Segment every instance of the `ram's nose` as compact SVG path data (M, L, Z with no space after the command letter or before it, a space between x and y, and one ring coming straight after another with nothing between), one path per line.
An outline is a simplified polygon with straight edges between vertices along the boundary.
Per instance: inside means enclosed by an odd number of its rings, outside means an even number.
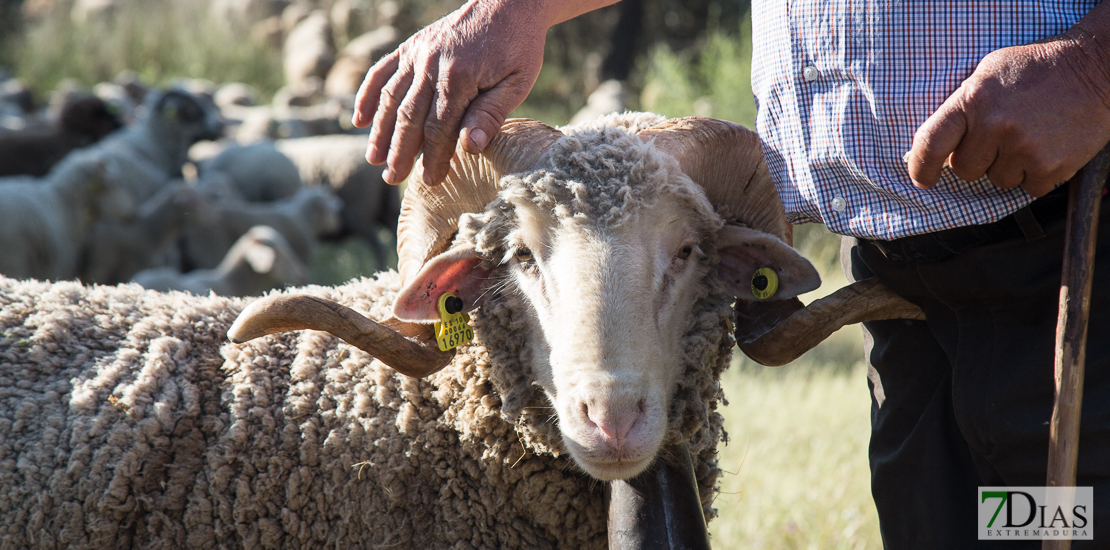
M614 449L619 450L627 443L636 425L643 418L645 407L645 400L641 398L624 402L593 402L583 401L580 405L580 410L588 427L595 431L595 435L604 443Z

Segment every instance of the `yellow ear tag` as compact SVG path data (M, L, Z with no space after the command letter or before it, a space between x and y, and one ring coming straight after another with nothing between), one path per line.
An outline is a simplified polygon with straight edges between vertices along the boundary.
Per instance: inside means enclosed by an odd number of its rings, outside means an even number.
M756 270L751 281L751 290L753 295L759 299L769 299L777 292L779 281L777 273L772 269L768 267L763 267Z
M435 323L434 328L439 349L443 351L448 351L460 345L470 342L474 336L473 330L469 325L469 316L461 311L463 307L462 300L449 293L445 293L438 299L438 309L441 321Z

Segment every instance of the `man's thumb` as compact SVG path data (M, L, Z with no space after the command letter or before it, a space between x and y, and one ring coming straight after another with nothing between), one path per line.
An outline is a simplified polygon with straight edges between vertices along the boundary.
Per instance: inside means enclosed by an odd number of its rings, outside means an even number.
M965 114L954 99L957 94L952 95L918 129L915 133L911 149L906 156L907 169L915 186L926 189L933 187L939 179L949 156L961 142L967 130L967 122Z
M468 107L462 121L460 135L465 149L472 154L479 154L498 133L509 113L523 102L527 89L523 94L515 93L512 87L506 86L499 86L480 94Z

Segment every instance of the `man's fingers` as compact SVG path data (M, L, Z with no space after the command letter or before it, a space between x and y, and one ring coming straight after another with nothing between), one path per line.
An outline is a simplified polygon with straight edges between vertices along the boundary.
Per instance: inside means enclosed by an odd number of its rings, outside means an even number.
M968 139L961 142L952 153L950 157L950 168L956 176L966 181L974 181L986 174L999 157L999 151L993 140L976 139L972 140Z
M497 134L510 112L522 103L530 88L530 83L522 88L518 84L505 82L481 94L468 106L462 121L460 136L465 150L473 154L479 154Z
M381 164L386 161L389 147L392 141L397 112L407 94L413 79L413 72L409 70L400 70L391 77L389 81L383 88L379 97L379 103L369 137L369 148L367 154L367 160L372 164Z
M937 183L950 154L958 147L967 130L967 124L965 114L957 98L958 92L947 99L938 110L924 122L915 134L912 147L907 156L907 168L915 186L926 189L930 188Z
M397 112L394 131L387 162L388 168L382 175L387 183L398 183L408 176L412 169L416 157L425 141L424 130L425 123L433 98L434 86L428 75L432 71L422 71L410 88L408 94Z
M1020 164L1012 161L1000 161L995 163L987 170L986 174L994 186L1004 189L1009 189L1022 185L1026 178L1026 172L1021 168Z
M399 51L395 51L387 56L380 59L368 72L356 95L354 113L352 119L353 125L358 128L366 127L372 122L379 105L379 97L382 89L389 80L395 73L399 64Z
M440 183L448 173L450 161L455 151L462 119L468 105L477 93L473 86L449 75L441 74L432 104L433 108L428 114L427 121L424 128L423 169L424 184L433 185Z

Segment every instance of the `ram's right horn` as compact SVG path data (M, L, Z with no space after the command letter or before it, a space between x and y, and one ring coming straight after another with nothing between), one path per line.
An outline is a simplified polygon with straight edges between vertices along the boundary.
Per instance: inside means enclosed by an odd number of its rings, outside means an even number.
M817 345L838 329L848 324L870 321L893 319L909 319L924 320L924 314L919 307L897 295L875 277L850 284L821 299L817 300L802 308L800 302L793 309L787 301L781 302L785 309L774 318L768 318L767 312L760 311L761 318L746 318L744 309L738 304L736 334L737 344L748 357L765 366L781 366L794 360Z
M454 351L440 352L431 333L431 326L406 323L394 320L378 323L340 304L314 296L304 295L273 295L255 301L242 311L228 332L228 338L235 343L242 343L269 334L288 331L309 329L325 331L368 353L400 373L416 378L428 377L444 367L454 358Z

